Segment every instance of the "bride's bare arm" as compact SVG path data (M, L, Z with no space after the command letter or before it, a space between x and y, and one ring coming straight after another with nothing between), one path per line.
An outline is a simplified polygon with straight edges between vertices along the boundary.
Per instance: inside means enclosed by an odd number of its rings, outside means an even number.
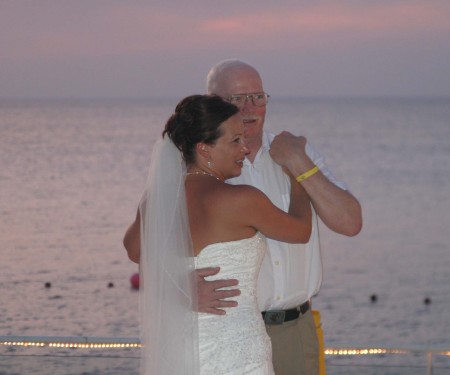
M254 228L262 233L267 237L280 241L291 243L305 243L309 240L312 228L311 215L311 206L307 195L302 187L296 183L291 185L291 201L288 214L274 205L264 193L257 189L249 186L243 186L243 192L241 206L241 212L246 214L241 220L247 220Z
M288 173L291 181L291 188L290 201L289 214L301 219L308 223L312 223L312 214L311 201L306 191L301 184L297 182L294 176Z
M140 263L140 213L138 209L135 220L128 228L125 234L123 241L124 246L127 251L130 260L136 263Z

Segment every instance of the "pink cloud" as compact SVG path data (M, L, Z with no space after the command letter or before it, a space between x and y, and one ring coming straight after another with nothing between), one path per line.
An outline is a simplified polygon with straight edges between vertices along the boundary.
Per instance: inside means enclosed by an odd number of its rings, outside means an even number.
M11 60L50 58L88 58L147 54L178 50L206 49L218 46L227 49L285 49L294 46L313 45L318 42L338 39L340 43L348 44L393 39L400 37L413 38L415 34L429 35L434 32L450 32L449 4L441 1L426 2L417 0L404 2L380 3L373 2L350 6L341 3L329 2L328 4L279 8L263 11L241 12L224 16L208 16L212 9L199 12L191 7L179 8L168 5L161 7L147 3L134 3L116 2L101 6L93 7L94 11L88 12L83 9L68 10L62 6L56 10L42 12L42 20L31 14L24 14L23 22L27 27L14 26L14 36L0 36L0 44L10 43L11 47L7 52L3 49L4 58Z
M448 14L435 7L423 2L407 2L409 3L376 4L360 6L348 6L335 4L319 6L312 6L308 9L286 9L275 11L239 15L226 18L207 19L202 24L202 28L209 37L240 37L235 42L249 38L253 39L259 35L261 42L294 35L301 39L311 38L320 35L338 32L350 32L349 39L353 37L393 37L397 34L423 32L431 32L435 30L445 30L450 31L450 18Z

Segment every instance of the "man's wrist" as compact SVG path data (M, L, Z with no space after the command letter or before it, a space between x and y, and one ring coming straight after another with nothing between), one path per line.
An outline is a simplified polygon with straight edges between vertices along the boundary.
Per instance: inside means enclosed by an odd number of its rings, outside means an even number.
M296 177L296 181L300 183L301 183L318 172L319 170L319 168L315 165L314 167Z

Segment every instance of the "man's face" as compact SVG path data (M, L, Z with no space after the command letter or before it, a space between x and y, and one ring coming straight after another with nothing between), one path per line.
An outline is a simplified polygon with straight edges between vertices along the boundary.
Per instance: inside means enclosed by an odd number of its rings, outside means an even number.
M258 73L254 70L248 67L233 67L224 72L219 83L216 94L227 100L233 95L263 93L264 91L261 79ZM244 135L245 141L249 149L254 153L261 147L262 141L262 137L266 111L266 106L255 106L251 98L245 99L240 108L240 112L244 125Z

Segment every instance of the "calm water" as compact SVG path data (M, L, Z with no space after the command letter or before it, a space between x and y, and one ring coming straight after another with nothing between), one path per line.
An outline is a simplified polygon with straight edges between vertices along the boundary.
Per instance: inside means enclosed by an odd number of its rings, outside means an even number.
M138 200L145 181L151 147L178 100L106 101L0 101L0 237L2 242L0 268L0 335L138 336L138 294L130 288L129 277L139 269L128 260L122 246L122 234L135 215ZM358 237L346 238L335 234L322 226L321 231L325 276L321 292L312 305L321 311L327 346L347 344L420 347L435 346L450 348L450 243L448 236L450 207L450 100L388 99L325 100L313 99L273 99L270 104L266 125L275 132L284 129L304 135L324 154L336 175L346 181L364 206L364 229ZM371 302L371 294L379 297L376 303ZM424 304L425 297L431 299L431 304Z

